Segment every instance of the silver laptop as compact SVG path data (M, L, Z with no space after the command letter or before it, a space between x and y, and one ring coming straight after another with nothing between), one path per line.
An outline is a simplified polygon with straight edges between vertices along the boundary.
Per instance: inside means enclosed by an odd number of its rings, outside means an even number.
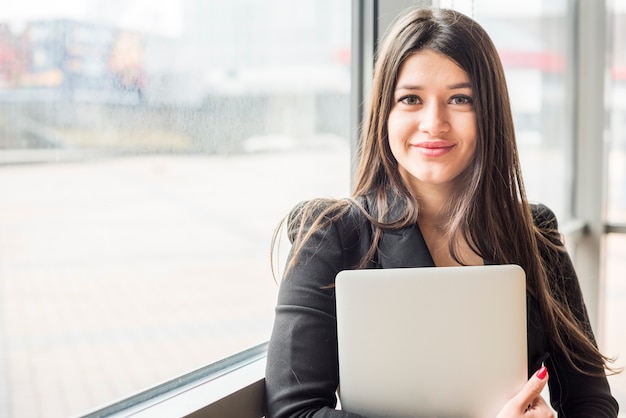
M339 272L336 279L336 293L340 381L339 394L342 409L372 417L471 417L482 418L496 415L505 402L518 392L527 380L526 288L524 271L517 265L489 265L485 266L352 270Z

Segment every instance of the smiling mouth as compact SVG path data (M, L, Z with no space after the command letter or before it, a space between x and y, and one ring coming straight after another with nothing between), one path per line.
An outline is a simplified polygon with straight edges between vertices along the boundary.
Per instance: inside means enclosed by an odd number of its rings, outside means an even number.
M445 155L453 149L455 145L448 142L442 141L427 141L418 143L412 146L421 154L425 156L432 157L437 157Z

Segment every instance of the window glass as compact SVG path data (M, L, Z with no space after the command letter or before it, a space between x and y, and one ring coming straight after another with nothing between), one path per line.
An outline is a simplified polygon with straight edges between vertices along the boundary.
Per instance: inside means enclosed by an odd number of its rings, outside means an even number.
M614 223L626 223L626 18L626 4L620 0L607 1L609 7L607 19L608 23L608 59L606 99L607 103L607 137L609 146L607 166L607 189L608 205L607 209L608 221ZM622 367L626 364L624 357L626 350L626 330L622 318L626 317L626 305L624 301L626 294L626 281L623 276L626 269L626 234L608 234L605 241L606 263L603 294L605 318L603 324L605 329L603 343L610 355L618 356L618 365ZM610 378L613 392L620 404L626 404L626 374L622 374Z
M568 34L567 0L508 2L496 0L440 0L441 7L451 7L474 17L489 33L500 55L505 70L512 108L524 180L529 201L547 204L563 222L571 217L570 209L572 170L572 105L571 89L567 86L571 71L568 65L571 38Z
M0 417L63 417L82 413L206 365L269 339L277 287L269 268L269 249L273 230L289 209L301 200L317 196L345 197L349 191L350 1L318 0L312 2L232 0L228 1L182 0L165 2L109 0L56 1L24 0L3 4L0 17Z
M608 79L606 93L607 98L608 126L607 136L609 145L608 162L608 218L610 222L621 223L626 223L626 4L617 0L608 3L612 6L608 18L610 31L609 36L609 57L608 61L610 66L607 70Z
M626 364L626 328L623 320L626 316L626 305L624 301L626 297L626 280L624 280L624 271L626 271L626 234L607 234L605 241L606 266L602 292L603 301L602 308L603 317L600 343L606 354L616 358L615 366L624 368ZM622 373L609 377L612 392L620 405L624 405L626 401L626 374Z

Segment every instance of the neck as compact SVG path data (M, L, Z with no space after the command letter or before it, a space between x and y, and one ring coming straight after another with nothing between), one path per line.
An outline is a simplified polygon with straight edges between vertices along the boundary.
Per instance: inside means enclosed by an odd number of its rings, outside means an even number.
M419 215L420 223L428 226L440 228L446 224L448 218L444 210L451 197L451 192L448 186L439 185L435 186L431 185L422 185L418 188L413 186L413 192L417 199L419 206Z

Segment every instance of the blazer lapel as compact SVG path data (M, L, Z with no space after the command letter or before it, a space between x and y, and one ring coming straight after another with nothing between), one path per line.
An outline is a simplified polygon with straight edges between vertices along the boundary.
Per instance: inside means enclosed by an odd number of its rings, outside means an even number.
M435 267L434 262L418 226L414 226L397 231L384 231L379 245L378 258L381 268L429 267Z
M418 225L416 224L400 230L384 230L378 246L378 264L380 268L432 267L436 266L435 265ZM398 219L402 214L404 210L404 202L396 195L391 192L388 198L389 210L386 220ZM366 208L375 208L374 202L376 197L369 195L364 201ZM371 214L376 217L376 212Z

